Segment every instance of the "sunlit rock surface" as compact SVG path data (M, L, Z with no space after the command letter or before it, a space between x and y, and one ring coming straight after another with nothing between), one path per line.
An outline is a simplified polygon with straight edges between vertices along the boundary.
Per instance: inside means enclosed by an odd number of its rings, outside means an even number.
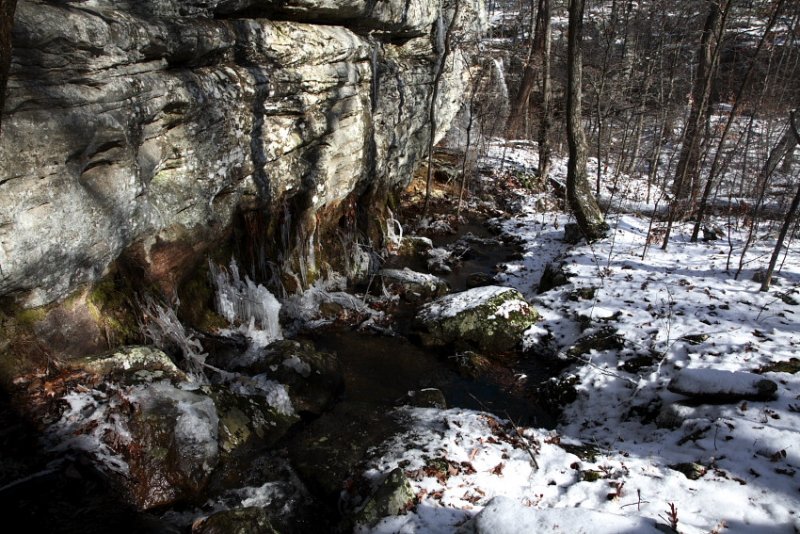
M285 269L302 264L301 283L308 283L323 254L320 238L328 226L345 224L353 234L360 223L353 213L366 212L393 188L407 182L425 150L429 133L428 105L442 27L452 18L454 0L440 3L421 0L374 2L352 0L332 1L127 1L93 0L82 2L20 0L13 33L14 50L0 145L0 294L12 294L26 306L45 304L67 294L79 284L99 279L113 261L125 252L167 295L174 292L183 272L229 231L235 212L256 212L273 250L263 253L274 260L280 255ZM449 58L436 107L441 138L463 99L468 56L455 52ZM463 3L456 23L465 43L480 29L480 0Z

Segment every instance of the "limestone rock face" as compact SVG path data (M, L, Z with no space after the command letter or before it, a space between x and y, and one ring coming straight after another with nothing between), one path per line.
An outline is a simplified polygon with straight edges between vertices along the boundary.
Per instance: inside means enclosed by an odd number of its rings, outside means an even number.
M324 233L343 223L355 234L358 218L343 215L366 211L391 189L406 184L426 148L429 127L427 117L440 26L451 21L455 1L391 0L377 2L365 0L94 0L87 2L19 0L13 33L14 48L0 143L0 295L12 294L26 307L48 303L71 292L77 285L98 280L123 253L136 260L141 271L171 294L185 270L228 234L236 213L255 213L271 248L255 254L285 270L301 271L301 283L307 283L324 258ZM450 54L437 104L441 137L465 95L467 61L462 53ZM468 0L459 11L458 30L464 37L478 33L482 0Z

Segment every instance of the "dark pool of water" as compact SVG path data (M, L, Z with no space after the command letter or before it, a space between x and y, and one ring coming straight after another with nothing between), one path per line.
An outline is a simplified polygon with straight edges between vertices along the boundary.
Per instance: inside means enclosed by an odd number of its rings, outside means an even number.
M344 400L361 401L388 406L402 404L410 391L426 388L437 388L443 392L448 406L490 411L502 417L511 417L517 424L551 428L555 426L554 418L530 400L527 386L547 378L549 371L535 361L512 361L509 370L471 377L459 372L455 353L420 347L401 337L384 336L348 330L318 332L311 337L319 349L336 353L342 365L345 377ZM527 378L518 377L524 373Z

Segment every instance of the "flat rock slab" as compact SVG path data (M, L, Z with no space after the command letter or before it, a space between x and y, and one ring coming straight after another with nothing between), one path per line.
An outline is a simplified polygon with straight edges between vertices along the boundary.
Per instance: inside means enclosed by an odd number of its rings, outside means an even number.
M756 374L745 372L737 372L713 369L683 369L672 378L668 386L669 391L690 397L710 403L727 403L742 400L770 400L774 398L777 390L777 384Z

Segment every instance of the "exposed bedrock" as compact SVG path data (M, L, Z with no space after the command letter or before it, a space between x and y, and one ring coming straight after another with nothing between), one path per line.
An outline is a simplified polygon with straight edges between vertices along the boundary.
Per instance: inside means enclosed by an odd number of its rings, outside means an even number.
M425 152L429 133L428 108L442 27L449 24L456 0L396 0L381 1L333 0L150 0L110 1L19 0L13 32L14 48L0 138L0 292L27 307L49 304L106 275L113 262L122 256L168 297L173 297L190 272L209 253L238 238L238 247L253 275L305 286L327 268L344 269L357 241L381 239L381 220L389 194L406 184ZM437 103L439 138L460 106L466 82L469 56L451 53ZM470 0L459 9L458 43L466 43L480 31L482 0Z

